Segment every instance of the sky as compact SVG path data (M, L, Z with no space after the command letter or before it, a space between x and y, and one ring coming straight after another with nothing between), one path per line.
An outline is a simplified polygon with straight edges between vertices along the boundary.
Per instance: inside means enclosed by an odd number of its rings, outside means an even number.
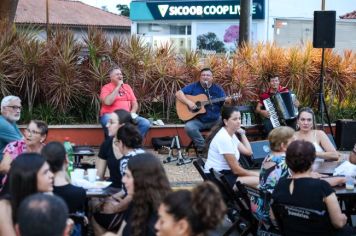
M97 8L102 8L102 6L106 6L109 12L118 13L119 13L116 7L117 4L128 5L128 7L131 1L132 0L78 0L92 6L99 7Z

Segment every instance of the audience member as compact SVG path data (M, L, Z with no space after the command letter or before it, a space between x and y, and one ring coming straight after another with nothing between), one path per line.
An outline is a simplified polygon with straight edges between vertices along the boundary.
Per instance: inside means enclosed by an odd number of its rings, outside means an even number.
M349 160L352 164L356 164L356 142L355 144L352 151L351 151L350 155Z
M13 96L7 96L2 99L1 104L0 127L0 181L2 177L1 175L3 172L7 172L9 166L11 162L11 158L8 156L3 161L3 151L6 145L11 142L22 139L22 135L20 131L16 125L16 123L20 118L22 106L21 108L21 101L19 97Z
M14 223L17 223L15 218L18 212L18 208L22 200L26 197L34 193L41 192L52 192L53 188L53 175L49 168L49 165L41 155L36 153L22 153L12 162L9 174L9 191L7 192L2 191L0 201L0 223L0 235L13 236L15 235Z
M209 230L215 229L219 223L223 220L225 214L226 208L219 190L212 182L205 182L195 187L192 191L186 190L180 190L168 194L159 207L158 216L159 217L155 227L157 231L157 236L196 236L204 234Z
M315 117L313 110L311 108L305 107L300 110L297 119L297 130L298 130L295 134L296 140L303 140L311 142L314 146L316 150L316 156L323 159L328 160L338 160L341 156L341 154L337 152L335 148L324 131L320 130L316 130Z
M137 128L133 125L128 123L118 129L116 136L114 139L114 144L118 149L123 156L119 160L118 167L116 171L117 173L119 183L123 190L111 196L100 201L100 204L95 204L95 208L100 212L95 213L92 220L94 229L96 235L102 235L106 230L110 231L115 232L120 225L122 217L120 217L122 213L128 206L131 200L131 195L127 196L126 191L121 181L127 167L127 163L129 159L138 154L146 152L142 148L142 137Z
M200 72L200 77L199 81L190 84L186 86L180 90L176 92L176 98L183 103L192 111L196 110L197 106L195 102L189 99L187 95L191 96L195 96L203 94L207 96L209 99L224 98L225 94L224 90L218 85L213 82L213 74L211 68L203 68ZM192 140L197 148L198 153L202 153L205 146L205 141L200 131L210 129L218 123L219 123L221 109L224 103L225 102L215 103L209 104L205 106L206 113L201 114L197 115L194 119L192 119L185 123L185 130L188 135Z
M326 181L312 176L312 165L315 159L316 154L314 145L307 141L299 140L291 143L288 147L286 153L286 162L291 172L291 178L281 179L276 186L272 196L275 204L286 204L298 207L310 209L320 212L328 212L323 221L319 223L315 222L312 225L309 220L295 222L292 217L284 217L282 220L284 227L284 233L287 235L336 235L336 229L341 229L346 225L347 218L342 212L334 191ZM347 235L351 234L343 234Z
M241 114L237 107L229 106L224 106L221 112L222 120L219 125L210 135L207 140L208 152L208 157L205 166L205 173L208 173L211 168L225 175L232 187L237 179L243 183L256 187L258 183L258 173L244 169L239 163L240 153L250 156L252 155L252 150L249 142L246 136L246 132L241 127ZM236 133L241 137L241 141L237 138Z
M71 226L67 223L68 217L68 209L66 205L63 200L58 197L46 194L38 193L25 198L20 204L19 209L17 216L16 232L18 236L69 236Z
M152 153L143 153L135 156L129 159L127 168L123 177L123 181L127 190L127 194L133 198L132 202L125 213L124 220L118 235L127 236L140 236L144 235L149 236L155 236L156 234L154 227L157 220L157 210L160 204L170 191L171 191L168 179L161 163Z
M8 144L3 151L4 155L10 155L11 158L14 159L20 154L24 153L25 152L31 152L40 153L45 144L43 143L46 139L48 132L48 126L45 121L37 120L31 120L27 127L24 131L24 139L14 141Z
M122 73L120 68L116 66L111 69L110 74L110 82L102 87L100 95L100 98L102 105L100 112L100 122L104 130L105 136L107 139L108 135L108 131L106 126L109 118L109 114L113 112L118 109L123 109L127 111L132 113L137 124L139 130L143 138L150 128L150 124L149 120L137 115L138 105L137 100L132 89L129 85L124 83Z
M256 202L257 206L255 214L264 225L271 225L269 213L270 208L269 205L269 199L267 197L272 194L276 185L280 179L289 177L289 174L287 165L285 162L285 153L289 144L294 140L293 136L295 132L291 127L282 126L274 129L269 133L268 138L270 144L271 152L264 160L261 167L260 173L260 177L259 188L263 194L263 198L258 198Z
M85 208L86 197L86 193L85 189L73 185L68 181L67 174L67 167L68 161L66 158L66 152L62 143L56 142L49 142L42 150L42 154L48 163L50 167L50 169L54 175L53 194L60 196L64 200L68 207L70 214L78 214L76 213L84 214ZM74 228L76 235L81 235L81 227L80 223L77 223Z
M110 114L109 115L109 119L107 125L109 138L105 139L105 140L100 147L98 158L96 162L96 167L98 171L98 175L100 179L104 179L105 171L108 166L110 176L109 181L113 182L110 187L118 188L122 187L121 177L118 172L119 166L120 161L118 160L123 156L119 149L115 144L116 139L115 137L119 128L125 124L132 123L131 114L125 110L119 109Z

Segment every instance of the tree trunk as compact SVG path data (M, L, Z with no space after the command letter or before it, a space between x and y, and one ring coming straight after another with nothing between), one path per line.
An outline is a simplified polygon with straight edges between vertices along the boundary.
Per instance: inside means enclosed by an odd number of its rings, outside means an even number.
M19 0L1 0L0 3L0 21L6 20L7 21L10 23L13 23L14 21L15 16L18 3Z
M239 47L245 43L249 43L250 39L251 31L252 13L251 12L252 0L241 0L240 3L240 17L239 36L239 41L238 43Z

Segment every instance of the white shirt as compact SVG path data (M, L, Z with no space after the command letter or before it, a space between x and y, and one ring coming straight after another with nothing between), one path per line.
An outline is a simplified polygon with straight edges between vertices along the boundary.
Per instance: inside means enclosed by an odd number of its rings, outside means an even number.
M236 136L237 135L230 136L227 131L223 126L217 133L210 143L207 160L205 164L205 168L204 172L209 174L209 169L212 168L217 171L225 170L229 170L231 169L223 155L226 154L233 154L238 162L240 155L238 148L240 142Z

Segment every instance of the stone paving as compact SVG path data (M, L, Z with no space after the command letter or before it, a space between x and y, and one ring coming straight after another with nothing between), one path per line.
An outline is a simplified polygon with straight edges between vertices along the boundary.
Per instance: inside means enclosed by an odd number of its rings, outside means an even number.
M203 180L193 165L192 162L184 165L178 166L176 165L177 161L172 162L163 164L172 187L178 188L183 187L183 188L188 187L192 187L198 183L202 182ZM163 162L168 156L168 154L161 154L151 149L147 150L153 153ZM94 163L97 156L97 155L91 157L84 157L82 161L82 162L87 163ZM188 158L195 157L194 155L190 154ZM99 150L95 149L96 154L97 154ZM177 153L174 153L174 157L175 155ZM108 175L108 171L107 174L105 175Z

